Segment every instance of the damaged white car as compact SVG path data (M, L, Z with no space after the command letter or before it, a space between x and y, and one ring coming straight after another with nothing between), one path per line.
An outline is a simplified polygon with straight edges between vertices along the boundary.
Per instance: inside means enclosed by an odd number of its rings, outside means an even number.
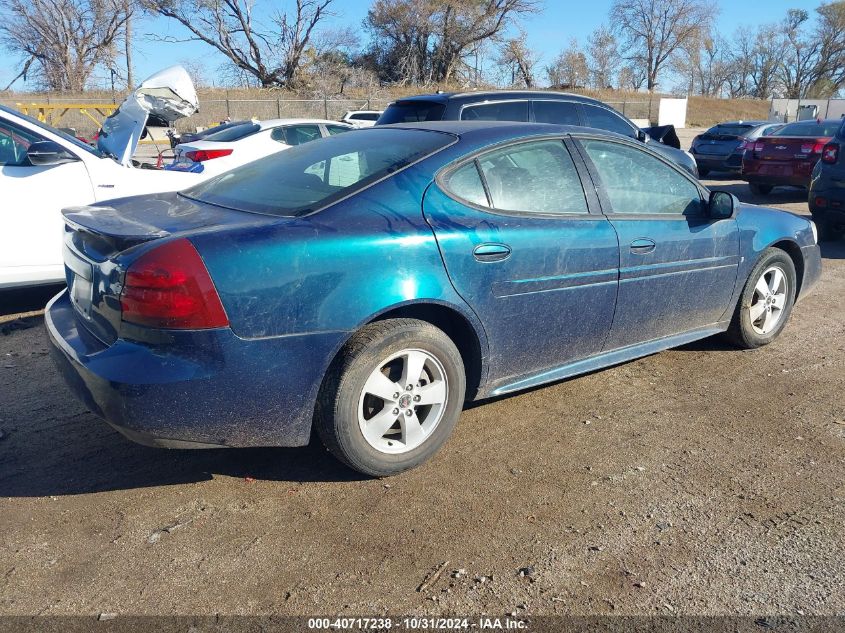
M61 208L83 205L119 197L179 190L200 182L209 176L199 174L132 168L131 158L143 133L148 117L155 116L171 121L194 114L198 108L197 96L190 78L182 66L174 66L153 75L142 83L103 124L96 149L65 133L11 109L0 106L0 195L2 199L0 226L0 288L55 283L65 280L62 254L64 227Z

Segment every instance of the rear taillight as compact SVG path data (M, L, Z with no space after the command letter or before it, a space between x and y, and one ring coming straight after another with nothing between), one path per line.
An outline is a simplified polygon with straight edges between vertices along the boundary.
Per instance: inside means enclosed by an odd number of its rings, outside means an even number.
M821 155L821 160L825 163L831 164L835 164L838 160L839 145L836 143L827 143L823 148Z
M822 154L824 148L827 143L830 139L819 139L814 142L807 143L803 143L801 149L801 154Z
M743 151L747 149L752 149L753 147L753 143L748 140L749 139L740 138L740 143L738 147L738 151Z
M758 141L754 143L753 150L755 152L762 152L764 148L765 143L762 141Z
M213 282L198 252L187 239L183 238L168 242L144 254L128 267L120 298L123 321L150 327L170 329L204 329L228 326L228 320Z
M213 149L211 150L193 150L185 152L185 156L194 162L202 162L230 155L233 153L233 149Z

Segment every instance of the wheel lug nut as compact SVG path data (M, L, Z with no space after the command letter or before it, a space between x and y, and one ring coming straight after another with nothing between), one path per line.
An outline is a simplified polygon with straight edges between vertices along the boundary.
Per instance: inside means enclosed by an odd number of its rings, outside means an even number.
M421 400L421 396L417 395L413 397L414 402L419 402Z
M407 409L405 412L406 416L411 416L413 412L412 411L411 409Z
M399 414L399 410L398 408L394 408L392 412L395 415Z
M413 389L413 385L410 384L406 386L406 390L408 391L412 391Z
M396 399L398 399L400 395L399 392L397 392L393 394L393 398Z

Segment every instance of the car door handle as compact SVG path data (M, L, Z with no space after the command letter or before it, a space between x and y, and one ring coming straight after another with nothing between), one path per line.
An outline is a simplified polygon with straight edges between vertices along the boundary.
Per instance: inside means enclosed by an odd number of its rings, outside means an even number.
M497 243L484 243L477 246L473 249L473 255L477 261L487 263L501 261L507 259L511 253L511 248L505 244Z
M640 238L631 242L630 247L630 251L635 254L645 254L653 252L656 247L655 241L648 238Z

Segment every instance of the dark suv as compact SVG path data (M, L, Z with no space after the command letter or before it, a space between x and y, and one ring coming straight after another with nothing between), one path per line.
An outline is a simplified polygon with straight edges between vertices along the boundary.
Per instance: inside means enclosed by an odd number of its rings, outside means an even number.
M823 146L819 159L812 171L809 189L809 209L818 229L820 239L838 239L845 235L845 158L842 154L845 149L845 121L833 138Z
M447 120L490 120L532 122L583 126L612 131L644 142L667 158L683 167L697 178L698 172L695 160L688 152L658 142L620 113L598 100L574 94L546 91L487 91L463 93L440 93L403 98L391 103L378 119L376 125Z

